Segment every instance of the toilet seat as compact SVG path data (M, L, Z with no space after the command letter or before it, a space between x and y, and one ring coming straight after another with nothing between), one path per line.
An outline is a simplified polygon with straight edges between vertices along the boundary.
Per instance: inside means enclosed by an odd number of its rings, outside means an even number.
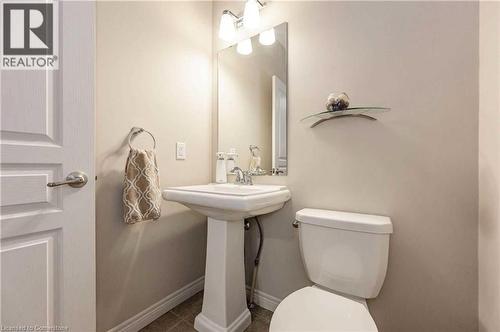
M288 296L279 304L272 317L270 328L270 332L301 331L312 331L345 332L349 331L354 332L378 332L377 328L369 312L365 301L361 299L355 299L342 296L313 286L311 287L306 287L296 291Z

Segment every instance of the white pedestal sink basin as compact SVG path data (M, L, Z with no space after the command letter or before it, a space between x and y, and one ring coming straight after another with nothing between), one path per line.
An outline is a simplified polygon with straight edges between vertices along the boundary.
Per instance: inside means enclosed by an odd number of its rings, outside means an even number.
M243 331L251 324L251 317L246 302L244 266L244 218L272 212L280 209L291 196L290 191L284 186L262 185L207 184L202 185L166 188L162 193L165 200L178 202L208 217L207 253L203 304L202 311L195 319L195 330L203 332L238 332Z

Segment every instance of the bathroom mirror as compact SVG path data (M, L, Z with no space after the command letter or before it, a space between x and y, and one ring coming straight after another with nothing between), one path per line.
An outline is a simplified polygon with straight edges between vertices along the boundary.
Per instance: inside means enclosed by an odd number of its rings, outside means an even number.
M287 171L287 37L287 23L282 23L247 40L222 50L218 54L218 151L227 153L234 149L237 155L236 165L254 175L285 175Z

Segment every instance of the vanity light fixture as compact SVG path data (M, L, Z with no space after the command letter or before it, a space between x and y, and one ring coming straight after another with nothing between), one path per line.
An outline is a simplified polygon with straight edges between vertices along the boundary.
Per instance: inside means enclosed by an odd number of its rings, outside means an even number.
M258 28L260 23L260 12L259 14L261 3L256 0L247 0L244 11L243 22L245 28L249 30L252 30Z
M245 7L243 16L238 16L231 11L227 9L223 11L220 21L219 32L219 38L227 42L234 42L237 34L237 29L244 27L248 31L254 30L259 27L260 21L260 15L259 11L264 7L265 3L263 3L258 0L247 0Z
M259 36L259 40L260 44L265 45L270 45L274 44L276 39L275 35L275 31L274 28L271 28L271 29L261 32Z
M238 53L243 55L247 55L251 54L253 50L251 41L249 38L239 42L236 49Z
M225 41L229 42L233 41L236 36L236 27L235 25L239 18L229 10L224 10L222 15L221 17L219 29L219 38L220 38Z

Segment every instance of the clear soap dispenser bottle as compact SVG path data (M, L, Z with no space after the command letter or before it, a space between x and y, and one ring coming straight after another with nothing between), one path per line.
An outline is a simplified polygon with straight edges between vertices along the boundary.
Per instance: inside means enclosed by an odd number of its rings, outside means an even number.
M217 152L216 174L216 182L219 183L227 183L227 173L226 168L225 153L223 152Z
M236 157L237 159L238 155L235 148L230 148L228 153L227 154L226 166L226 170L228 174L233 174L231 171L237 166L236 161Z

